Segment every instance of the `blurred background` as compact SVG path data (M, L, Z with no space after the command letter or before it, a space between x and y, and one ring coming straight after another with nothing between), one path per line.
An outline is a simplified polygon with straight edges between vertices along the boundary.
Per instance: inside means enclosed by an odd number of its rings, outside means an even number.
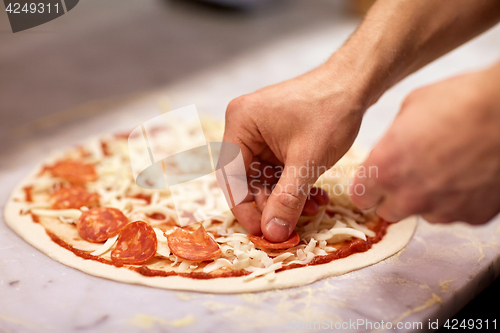
M230 93L225 90L232 85L230 79L223 82L220 97L219 114L223 114L225 106L230 99L264 85L296 75L325 60L354 30L373 1L369 0L198 0L81 0L75 9L57 19L32 29L13 34L3 7L0 16L0 167L6 164L10 153L27 144L32 144L32 151L38 149L38 139L66 128L74 129L107 111L105 105L177 84L230 63L232 72L244 67L234 63L260 54L258 50L275 50L267 52L265 59L272 59L270 67L254 65L248 67L250 71L261 71L258 80L246 86L241 81ZM467 51L437 63L441 71L437 75L430 69L414 76L410 84L397 86L390 97L384 97L376 108L385 108L385 118L368 113L364 126L371 126L374 134L366 139L370 145L390 122L405 94L419 85L456 72L456 68L466 69L481 66L498 57L498 46L493 49L489 47L499 41L500 33L499 29L494 33L488 34ZM487 305L499 296L499 281L497 281L459 314L457 318L479 318L495 308ZM287 52L297 52L305 57L306 51L299 51L314 36L320 36L310 45L324 45L322 51L300 64L300 56L286 60ZM268 75L269 71L279 66L280 60L275 57L282 57L287 64L278 75ZM334 41L325 38L324 30L340 32ZM187 94L182 103L199 103L193 95ZM89 108L79 106L98 102L99 107ZM212 79L208 85L217 85L220 79ZM478 55L484 56L484 61L476 61ZM288 41L287 48L281 48L283 41ZM298 62L294 73L292 60ZM56 140L51 147L59 147Z
M35 131L47 130L78 119L85 115L71 113L71 108L94 100L138 93L165 86L202 70L222 64L232 59L301 32L312 31L325 24L349 20L359 21L362 14L371 1L317 0L312 1L294 0L216 0L212 1L176 0L83 0L71 11L55 20L34 28L13 35L5 11L0 12L0 132L1 150L9 149L27 134L33 135Z

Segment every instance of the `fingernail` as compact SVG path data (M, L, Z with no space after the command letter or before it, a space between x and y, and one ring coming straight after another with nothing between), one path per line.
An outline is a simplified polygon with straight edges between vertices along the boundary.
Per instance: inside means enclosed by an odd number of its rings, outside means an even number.
M290 235L292 231L291 225L287 221L277 218L272 218L265 227L269 237L266 237L271 241L278 241L278 242L287 240Z

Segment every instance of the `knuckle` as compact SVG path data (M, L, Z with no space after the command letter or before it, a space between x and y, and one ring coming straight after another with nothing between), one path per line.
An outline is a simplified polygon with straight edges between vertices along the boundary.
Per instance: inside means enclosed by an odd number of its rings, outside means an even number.
M247 95L243 95L232 100L229 103L226 110L226 116L230 116L236 113L240 112L244 109L246 102L244 101L248 100Z
M233 99L228 105L226 111L226 118L230 117L240 109L240 102L238 101L238 97L237 99Z
M417 100L418 100L422 97L420 96L425 93L426 87L420 87L410 92L404 99L401 106L401 109L403 109L407 107Z
M399 197L397 205L402 215L408 216L418 214L425 211L428 205L427 200L416 194L412 193L404 194L397 196Z
M254 100L253 94L247 94L240 96L230 101L227 108L230 112L235 112L233 111L241 110L247 108L250 103Z
M375 148L370 155L368 167L376 168L375 178L371 180L383 189L395 189L401 181L401 171L399 167L398 160L399 160L398 155L393 147L389 144L385 144Z
M289 211L294 211L298 210L302 208L302 203L300 199L296 196L290 193L284 192L278 193L276 198L278 203L284 208Z

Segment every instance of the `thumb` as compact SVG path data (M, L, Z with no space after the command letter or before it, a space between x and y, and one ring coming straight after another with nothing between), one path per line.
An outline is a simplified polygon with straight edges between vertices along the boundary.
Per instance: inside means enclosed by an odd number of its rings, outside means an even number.
M279 180L268 199L262 214L261 229L265 237L272 242L282 242L288 239L290 235L293 231L298 221L310 190L318 177L314 172L314 164L301 158L292 160L286 163L282 174Z

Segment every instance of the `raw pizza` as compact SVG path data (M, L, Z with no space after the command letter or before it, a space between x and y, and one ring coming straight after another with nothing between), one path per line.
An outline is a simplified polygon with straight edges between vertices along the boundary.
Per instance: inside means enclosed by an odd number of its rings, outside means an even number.
M295 231L285 243L272 243L261 237L249 235L229 211L201 222L182 227L169 190L146 190L136 185L130 166L127 135L110 135L91 140L87 144L54 156L43 163L14 190L5 208L6 223L25 240L57 261L90 274L118 281L162 288L224 293L250 292L304 285L325 277L343 274L379 262L401 250L411 238L416 227L416 219L412 218L393 224L384 221L372 213L363 213L353 206L345 193L347 181L353 174L361 156L352 149L336 166L321 177L316 185L329 193L329 200L321 206L316 216L302 216ZM186 214L203 220L202 212L222 206L226 198L211 190L213 184L208 183L186 190L181 207ZM168 140L171 130L189 141L190 129L188 125L174 128L166 127L157 131L158 139ZM203 124L207 140L216 141L222 130L221 123L205 120Z

